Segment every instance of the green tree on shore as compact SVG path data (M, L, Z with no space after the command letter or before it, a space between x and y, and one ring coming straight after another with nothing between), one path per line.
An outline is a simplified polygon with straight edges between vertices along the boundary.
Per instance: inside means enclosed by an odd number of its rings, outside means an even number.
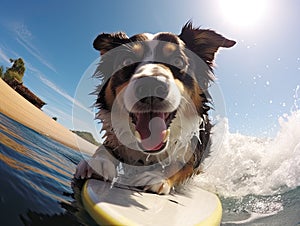
M14 79L15 79L21 83L23 82L23 78L26 68L25 69L25 64L22 58L17 58L19 59L10 59L10 61L13 65L9 68L7 68L5 72L2 71L4 71L2 66L1 65L0 74L1 78L6 81L11 81Z

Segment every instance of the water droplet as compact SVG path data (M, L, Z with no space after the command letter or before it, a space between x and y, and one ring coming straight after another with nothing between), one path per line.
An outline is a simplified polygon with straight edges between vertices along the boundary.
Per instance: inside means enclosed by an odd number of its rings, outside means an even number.
M151 155L149 154L146 158L146 160L144 161L148 162Z
M114 185L118 180L118 177L114 177L111 183L110 189L111 188L112 189Z
M164 171L165 167L169 166L171 163L171 158L172 157L168 156L164 159L163 160L158 157L159 164L160 164L162 168L162 173Z

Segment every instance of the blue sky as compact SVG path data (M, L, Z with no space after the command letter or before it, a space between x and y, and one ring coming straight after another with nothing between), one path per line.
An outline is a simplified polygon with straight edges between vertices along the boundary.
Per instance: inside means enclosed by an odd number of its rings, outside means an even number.
M25 61L27 69L24 78L24 84L44 100L47 104L43 109L48 115L58 117L58 121L70 129L85 129L91 124L86 123L86 117L80 118L81 113L74 116L79 118L74 127L72 120L72 111L74 100L76 108L84 115L88 114L92 118L89 107L93 99L81 100L77 87L84 89L81 81L92 73L94 63L100 54L92 48L93 39L101 32L123 31L130 35L143 32L155 33L161 31L168 31L179 34L182 26L191 18L195 25L200 25L204 28L210 28L227 37L236 40L237 44L234 48L222 50L217 54L215 73L218 79L217 83L223 94L231 132L239 132L246 135L265 136L274 136L278 130L278 117L295 110L295 103L298 103L296 90L300 83L300 31L298 22L300 18L300 6L297 0L268 0L250 1L253 5L247 5L249 1L245 0L245 6L239 5L232 0L190 1L98 1L94 0L84 1L57 0L47 1L9 1L5 0L1 2L0 26L0 64L5 67L10 66L9 58L22 57ZM93 80L88 80L89 85L93 88ZM92 90L84 90L88 93Z

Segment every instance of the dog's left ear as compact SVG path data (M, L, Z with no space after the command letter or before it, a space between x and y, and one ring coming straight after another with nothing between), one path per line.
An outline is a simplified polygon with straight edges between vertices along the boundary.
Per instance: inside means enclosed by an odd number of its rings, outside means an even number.
M211 30L207 29L194 28L191 22L188 22L182 29L181 33L179 36L180 39L183 40L186 45L186 47L192 51L200 57L207 63L212 66L215 55L215 54L219 48L219 47L223 47L228 48L233 46L237 43L235 41L224 38L223 36Z

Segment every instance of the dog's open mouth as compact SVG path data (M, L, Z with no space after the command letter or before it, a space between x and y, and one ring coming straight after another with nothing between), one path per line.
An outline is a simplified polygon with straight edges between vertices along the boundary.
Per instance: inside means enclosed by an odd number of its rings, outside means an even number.
M170 113L168 112L152 112L134 113L130 113L132 121L135 126L135 130L134 134L138 142L140 147L144 152L153 154L162 151L166 146L169 139L170 132L169 128L170 122L175 118L176 111Z

